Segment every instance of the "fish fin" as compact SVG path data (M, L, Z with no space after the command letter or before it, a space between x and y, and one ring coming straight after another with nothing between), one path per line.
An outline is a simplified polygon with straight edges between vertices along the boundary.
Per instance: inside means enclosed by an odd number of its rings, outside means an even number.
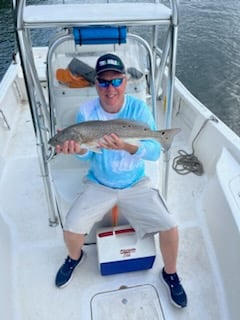
M127 143L138 146L140 145L140 143L139 139L131 138L123 138L123 140Z
M99 147L98 146L95 142L91 143L85 143L81 144L81 147L84 148L88 149L90 151L101 154L102 152L101 148Z
M90 147L89 150L96 153L101 154L102 152L101 148L97 147Z
M159 130L158 133L160 133L159 140L162 146L166 151L170 149L174 136L180 132L182 130L179 128L175 128L171 129Z

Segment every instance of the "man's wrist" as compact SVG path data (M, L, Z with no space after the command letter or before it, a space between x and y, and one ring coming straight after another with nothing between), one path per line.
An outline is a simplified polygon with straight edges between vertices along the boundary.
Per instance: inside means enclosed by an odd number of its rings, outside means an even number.
M137 152L138 148L138 146L136 145L134 145L126 143L125 146L124 150L133 155L134 154Z

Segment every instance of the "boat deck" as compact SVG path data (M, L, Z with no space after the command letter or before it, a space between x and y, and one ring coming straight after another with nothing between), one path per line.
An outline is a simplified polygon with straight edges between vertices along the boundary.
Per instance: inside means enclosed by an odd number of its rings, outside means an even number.
M138 291L142 286L149 285L153 288L160 302L164 319L193 320L224 320L228 319L225 308L223 290L213 251L210 245L204 223L204 216L200 201L205 186L208 182L205 176L199 177L192 174L181 176L170 170L168 201L169 206L176 216L179 225L180 235L180 241L178 271L188 295L189 304L187 308L180 310L171 305L168 298L166 289L159 277L159 272L162 266L161 256L158 254L152 270L143 271L107 276L101 276L98 269L96 245L89 245L84 248L87 256L82 265L78 268L70 285L64 289L57 289L54 284L55 273L66 257L66 251L62 238L62 227L48 228L48 221L47 206L36 152L31 120L27 105L22 106L17 121L18 125L12 131L12 141L5 153L7 158L7 164L2 176L0 196L0 208L1 216L9 231L9 241L6 247L11 253L9 257L10 264L6 265L6 277L2 286L12 293L5 305L10 315L9 319L16 319L33 320L54 318L59 320L64 319L96 320L105 318L118 319L121 312L126 312L121 319L147 319L143 312L136 314L136 306L133 313L134 302L126 304L128 291L121 290L119 297L119 288L134 288ZM99 303L94 303L93 297L110 292L114 293L109 304L96 311ZM181 133L175 139L172 153L173 157L179 148L184 149L183 141L185 133ZM139 300L140 310L144 309L143 301ZM156 314L151 316L151 320L160 319ZM127 310L122 311L122 306Z

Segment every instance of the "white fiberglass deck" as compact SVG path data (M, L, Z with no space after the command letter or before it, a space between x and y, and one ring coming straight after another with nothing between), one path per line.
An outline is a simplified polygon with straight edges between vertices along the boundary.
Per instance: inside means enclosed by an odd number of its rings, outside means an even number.
M66 250L63 243L61 227L49 228L48 223L47 207L36 152L30 116L27 105L23 105L15 128L12 128L11 140L6 151L7 163L2 175L0 190L0 248L6 258L0 263L4 265L4 272L1 272L1 299L1 312L3 319L38 320L56 319L61 320L95 320L104 318L96 318L91 310L94 301L94 306L99 305L93 299L96 295L108 292L116 292L116 303L119 298L119 289L124 287L131 288L141 287L145 285L153 286L160 301L164 319L193 320L224 320L228 319L225 311L224 294L212 249L208 240L208 235L204 230L204 215L200 202L204 188L208 182L205 177L198 177L192 174L185 176L181 176L171 171L170 178L168 202L171 210L175 212L179 224L180 234L180 241L178 271L188 295L189 302L187 308L180 310L170 304L165 286L160 282L159 273L162 266L161 255L157 256L154 266L151 270L102 277L99 272L95 245L85 246L87 257L83 264L78 268L70 285L64 289L57 289L54 284L55 273L66 256ZM173 156L178 148L185 148L182 144L183 132L175 138ZM139 320L134 313L121 319ZM112 294L110 303L114 303L115 296ZM116 307L115 314L122 314ZM122 300L126 298L123 290ZM171 179L174 175L174 186ZM114 319L110 314L109 319Z

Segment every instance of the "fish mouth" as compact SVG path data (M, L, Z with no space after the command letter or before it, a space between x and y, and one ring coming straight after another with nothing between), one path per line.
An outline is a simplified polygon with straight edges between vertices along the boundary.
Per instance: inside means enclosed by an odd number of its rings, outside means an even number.
M48 140L48 144L54 146L55 146L55 142L53 138L51 138Z
M48 144L54 147L56 147L58 143L56 140L55 136L51 137L48 141Z

